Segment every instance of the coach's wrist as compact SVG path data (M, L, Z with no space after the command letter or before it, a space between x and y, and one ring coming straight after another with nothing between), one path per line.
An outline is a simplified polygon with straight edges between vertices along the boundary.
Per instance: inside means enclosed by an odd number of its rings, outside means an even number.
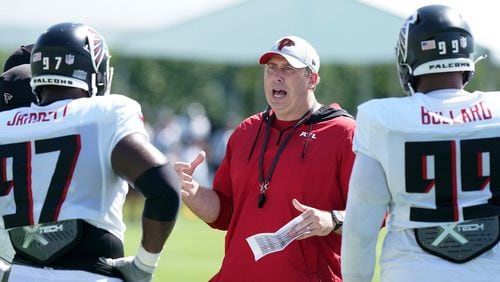
M345 211L334 210L330 212L332 217L333 228L332 232L334 232L338 230L342 227L344 220Z

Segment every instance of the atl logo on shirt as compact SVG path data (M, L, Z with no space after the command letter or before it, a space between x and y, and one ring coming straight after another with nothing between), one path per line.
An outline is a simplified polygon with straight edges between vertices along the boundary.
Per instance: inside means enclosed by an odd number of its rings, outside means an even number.
M302 131L300 134L300 137L303 137L307 139L307 138L312 139L316 139L316 137L315 133Z
M470 107L466 108L444 111L432 111L422 106L421 107L421 124L425 125L448 124L455 124L475 122L485 120L492 119L492 112L485 102L479 102L479 103Z

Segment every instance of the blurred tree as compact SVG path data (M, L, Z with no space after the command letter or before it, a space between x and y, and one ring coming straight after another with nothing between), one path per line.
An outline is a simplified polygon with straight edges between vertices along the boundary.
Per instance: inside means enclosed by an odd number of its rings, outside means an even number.
M141 102L146 119L151 122L155 120L160 111L167 108L178 114L183 114L190 103L198 102L203 104L215 130L226 126L228 119L247 116L265 109L266 102L263 93L263 68L256 63L251 66L187 61L167 59L126 57L112 51L111 63L114 67L112 92L124 94ZM394 97L403 95L398 80L395 64L371 65L340 65L323 63L321 67L321 81L317 90L317 98L322 104L338 103L355 115L357 105L371 98ZM465 89L489 91L500 89L500 66L495 65L487 59L476 64L476 73L474 78ZM4 62L8 54L0 51L0 61ZM236 124L239 120L231 122Z

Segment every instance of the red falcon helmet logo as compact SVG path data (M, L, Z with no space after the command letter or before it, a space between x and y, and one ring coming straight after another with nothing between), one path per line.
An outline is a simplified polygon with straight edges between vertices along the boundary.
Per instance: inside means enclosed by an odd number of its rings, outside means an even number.
M14 97L9 93L5 92L4 95L4 100L5 104L9 104L10 100Z
M282 51L280 50L285 47L288 46L288 47L295 46L295 42L292 40L288 38L285 38L281 40L278 45L278 50Z
M89 38L90 52L91 56L94 66L95 70L97 71L105 56L109 56L109 53L108 48L102 36L96 31L91 28L88 29L89 33L88 38Z

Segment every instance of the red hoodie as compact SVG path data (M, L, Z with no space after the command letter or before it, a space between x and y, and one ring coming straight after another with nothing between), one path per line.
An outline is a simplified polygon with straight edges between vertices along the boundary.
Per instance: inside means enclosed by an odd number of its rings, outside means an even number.
M224 158L215 175L213 186L221 200L221 210L217 220L209 225L216 229L227 230L225 242L225 254L220 271L210 281L289 281L341 281L340 262L341 237L333 232L326 236L317 236L293 242L282 251L270 254L256 261L247 243L246 238L257 233L274 232L301 213L292 206L292 199L296 198L303 204L322 210L345 210L349 179L354 158L352 150L352 140L356 123L345 111L323 106L307 120L294 130L290 128L298 121L286 122L275 120L273 115L266 119L263 113L252 116L243 121L233 133L229 140ZM293 131L290 139L279 158L266 193L267 200L263 208L258 208L257 204L260 191L259 186L259 160L267 125L271 124L263 162L264 175L268 175L269 169L279 147L289 132Z

